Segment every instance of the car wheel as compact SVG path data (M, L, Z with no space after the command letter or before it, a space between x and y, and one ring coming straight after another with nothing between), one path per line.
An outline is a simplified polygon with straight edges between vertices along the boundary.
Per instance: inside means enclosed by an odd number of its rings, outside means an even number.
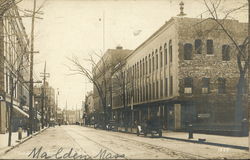
M162 131L159 131L159 137L162 137Z
M154 133L152 131L151 133L151 137L154 137Z

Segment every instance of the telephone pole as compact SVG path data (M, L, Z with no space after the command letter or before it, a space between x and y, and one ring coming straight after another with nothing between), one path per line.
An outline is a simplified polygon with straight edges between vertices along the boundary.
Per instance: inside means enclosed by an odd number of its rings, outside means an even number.
M30 80L29 91L30 89L29 96L29 120L30 124L29 129L30 127L30 132L28 133L32 134L33 130L33 66L34 50L34 25L36 10L36 0L34 0L33 7L32 19L31 34L31 42L30 59Z
M248 108L248 119L247 117L248 124L249 140L249 153L250 151L250 130L249 132L250 126L250 119L249 121L250 115L250 63L249 65L250 61L249 63L250 59L250 0L248 0L248 76L247 80L248 84L247 82L248 86L248 95L247 102L248 106L247 104Z
M49 73L46 73L46 62L45 60L44 71L44 72L39 74L41 74L41 77L43 77L43 81L42 92L42 102L41 111L42 109L41 118L42 128L44 128L44 110L45 104L46 90L45 83L46 85L46 78L50 77L49 76Z

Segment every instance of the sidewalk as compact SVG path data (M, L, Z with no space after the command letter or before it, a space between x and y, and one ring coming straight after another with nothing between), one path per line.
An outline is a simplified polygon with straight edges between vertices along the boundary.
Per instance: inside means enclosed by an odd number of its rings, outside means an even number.
M188 139L188 132L177 132L163 131L162 137L169 139L185 141L189 142L200 143L211 145L213 145L225 147L229 147L238 149L242 149L247 150L248 148L249 143L248 145L249 140L248 137L235 137L231 136L213 135L209 134L193 133L193 139ZM205 141L203 142L199 141L199 139L205 139Z
M8 143L9 133L4 133L6 134L0 134L0 150L1 152L4 148L8 148ZM13 132L12 135L11 146L14 146L20 142L16 141L18 140L18 132ZM22 139L26 138L27 136L27 132L23 132L22 135Z
M3 153L4 154L12 149L26 141L34 136L35 136L40 133L46 129L48 128L45 128L35 133L32 134L34 135L27 136L27 132L23 132L22 134L22 138L21 141L18 141L18 132L13 132L12 135L11 146L8 146L8 140L9 136L8 133L4 134L0 134L0 157Z
M216 135L197 133L193 133L193 139L188 139L188 132L179 132L169 131L163 130L162 137L163 138L169 139L182 141L196 143L210 145L218 146L223 147L228 147L237 149L248 150L249 141L248 137L240 137L230 136ZM118 127L118 131L121 132L136 134L136 128L128 128L128 132L125 131L125 128L121 127ZM204 140L205 138L205 141L202 141L202 139Z

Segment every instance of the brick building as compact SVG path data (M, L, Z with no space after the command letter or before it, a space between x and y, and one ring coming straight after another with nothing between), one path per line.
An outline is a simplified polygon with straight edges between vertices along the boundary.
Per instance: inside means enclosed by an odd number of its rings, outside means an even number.
M160 116L163 122L163 128L170 130L185 130L188 123L192 123L195 130L206 131L225 131L240 130L240 121L235 122L235 111L237 107L235 103L236 99L236 88L239 77L239 70L237 64L235 47L225 33L220 29L214 29L215 22L211 20L205 20L197 18L173 17L168 21L152 35L132 52L126 59L126 63L121 69L125 71L126 81L126 105L131 114L125 116L128 116L130 126L132 127L135 121L143 122L142 121L156 115ZM234 37L238 45L242 44L246 37L247 33L247 24L234 20L223 20L223 24ZM123 108L123 104L113 103L112 109L118 120L124 118ZM244 118L246 111L246 107L241 109L241 117Z
M49 119L54 119L55 121L56 115L56 110L55 95L55 91L53 87L49 86L48 82L45 83L44 92L45 90L44 97L44 118L45 122L49 122ZM36 86L34 87L35 103L36 106L34 107L37 107L37 110L40 114L41 116L42 110L42 101L43 95L42 93L43 85L39 86Z
M9 1L5 0L1 2L0 11L1 12L0 19L0 34L2 35L0 38L0 100L0 133L6 133L8 130L11 100L11 91L12 86L16 86L14 90L13 109L13 121L12 123L13 131L17 130L17 127L22 126L22 127L26 126L28 118L29 117L24 108L28 108L29 96L29 91L27 83L22 83L29 80L29 53L28 55L29 43L28 37L27 35L16 5L14 1ZM17 81L16 85L13 84Z
M120 46L119 46L115 49L108 49L104 54L101 59L93 69L93 74L94 80L98 85L100 90L101 90L102 95L101 97L95 85L93 87L93 91L94 109L97 114L102 113L104 113L103 108L102 101L101 103L101 98L102 96L105 100L104 104L105 103L107 111L109 113L111 113L112 97L112 88L111 77L114 67L132 52L130 51L132 50L124 49ZM108 115L109 117L112 115Z

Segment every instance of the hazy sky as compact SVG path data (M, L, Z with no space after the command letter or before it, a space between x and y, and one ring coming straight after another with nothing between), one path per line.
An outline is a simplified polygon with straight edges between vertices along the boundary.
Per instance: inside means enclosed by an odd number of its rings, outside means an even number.
M37 0L37 6L44 4L42 10L44 14L39 16L44 19L36 19L35 36L35 50L41 52L35 55L35 80L40 79L40 71L42 73L45 59L47 63L47 71L50 73L49 84L56 89L59 88L59 107L64 108L67 99L68 104L68 108L80 107L86 92L92 90L92 84L86 82L85 77L68 75L70 73L68 69L65 65L69 65L69 61L65 58L75 55L81 58L88 57L88 55L94 52L98 52L103 49L103 14L105 18L104 32L105 34L105 49L114 48L118 45L120 45L127 49L134 49L144 41L169 19L179 13L179 6L180 0L107 0L103 1L99 0ZM182 0L185 3L184 10L188 17L201 17L201 14L206 10L204 5L203 0ZM222 0L223 8L231 8L247 2L246 0ZM243 22L247 21L247 11L245 8L233 17ZM21 10L28 9L32 9L33 0L24 0L19 5ZM24 22L28 35L30 35L30 26L31 18L24 18ZM136 32L139 35L135 36Z

